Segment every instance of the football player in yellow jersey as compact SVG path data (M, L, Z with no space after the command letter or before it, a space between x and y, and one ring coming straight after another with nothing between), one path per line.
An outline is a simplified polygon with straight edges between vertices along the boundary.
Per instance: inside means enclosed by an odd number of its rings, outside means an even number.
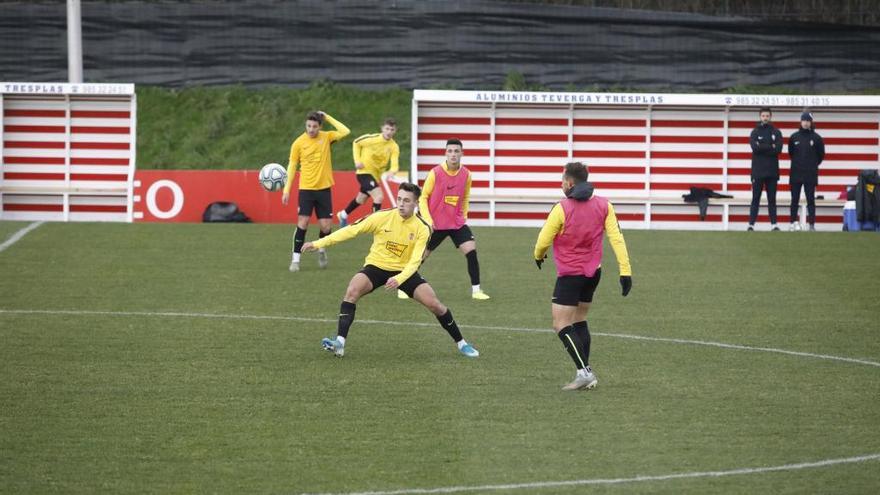
M294 176L298 165L300 169L297 228L294 235L292 259L289 268L291 272L299 271L301 250L304 243L309 221L314 210L318 220L321 238L330 234L332 221L332 206L331 187L334 183L333 177L330 145L348 135L350 131L346 126L323 111L317 111L309 114L305 123L306 131L292 143L287 174L288 179L283 190L282 201L284 205L288 204ZM320 250L318 260L320 268L325 268L328 263L326 252ZM336 131L322 131L321 126L325 120L335 127Z
M390 163L390 169L388 173L396 173L399 169L399 147L393 138L397 131L397 124L394 118L387 118L382 125L380 133L362 135L353 141L353 157L357 171L356 176L359 183L359 192L346 208L337 213L340 226L346 226L348 222L348 216L367 200L368 196L373 198L373 211L379 211L384 199L380 183Z
M334 339L326 338L322 340L322 347L339 357L343 356L349 330L355 318L356 304L360 298L380 287L390 290L400 289L430 310L456 343L460 352L467 357L476 358L480 353L463 338L450 310L438 299L433 289L417 271L431 231L428 225L415 211L421 191L418 186L410 183L402 183L399 188L396 209L381 210L370 215L317 241L303 244L303 251L315 251L353 238L360 234L373 233L373 242L363 268L351 278L340 308L337 335Z

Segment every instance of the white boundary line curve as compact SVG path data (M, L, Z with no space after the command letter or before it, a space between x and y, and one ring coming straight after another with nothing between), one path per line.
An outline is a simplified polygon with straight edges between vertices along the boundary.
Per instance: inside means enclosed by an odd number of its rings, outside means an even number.
M10 237L4 242L0 246L0 253L17 242L31 231L37 228L46 222L41 221L37 221L30 224L24 227L17 231Z
M586 479L472 486L460 486L425 488L407 488L383 491L333 492L312 493L311 495L376 495L439 494L484 491L512 490L574 486L607 485L680 479L709 478L807 469L880 460L880 453L849 457L763 467L741 468L729 470L680 473L661 475L640 475L628 478ZM234 319L326 323L335 323L336 319L306 317L235 314L171 312L65 310L13 309L0 309L0 314L92 316L123 316ZM829 355L706 341L642 336L626 334L592 332L594 335L635 340L716 347L728 349L765 352L836 361L880 367L880 362ZM514 331L532 333L551 333L550 329L473 325L462 327L473 329ZM362 319L357 322L364 324L398 326L435 327L433 323L371 320Z
M641 475L628 478L600 479L586 479L562 481L549 481L513 484L506 484L474 486L458 486L421 489L417 488L382 491L322 493L304 494L302 495L394 495L417 494L438 494L480 491L515 490L520 489L594 485L608 485L652 481L664 481L678 479L717 477L797 470L830 466L842 464L857 463L880 459L880 453L867 455L802 463L753 468L744 468L721 471L713 471L682 473L652 476Z
M22 314L88 316L123 316L234 319L307 322L314 323L337 323L336 319L308 317L236 314L186 312L166 311L160 312L138 311L59 310L25 309L0 309L0 314ZM880 367L880 362L870 360L765 347L761 347L697 340L644 336L629 334L591 332L593 335L643 341L705 346L729 349L772 353L858 364L876 367ZM535 328L474 325L459 325L467 329L507 331L534 333L553 333L549 328ZM436 323L391 321L364 319L358 319L356 323L378 325L418 327L436 327Z

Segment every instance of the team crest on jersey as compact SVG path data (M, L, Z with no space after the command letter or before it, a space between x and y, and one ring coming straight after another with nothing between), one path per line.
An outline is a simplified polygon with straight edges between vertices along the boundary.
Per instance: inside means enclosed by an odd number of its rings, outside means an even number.
M391 241L386 241L386 250L387 250L398 257L402 257L403 254L408 246L408 245L398 243Z

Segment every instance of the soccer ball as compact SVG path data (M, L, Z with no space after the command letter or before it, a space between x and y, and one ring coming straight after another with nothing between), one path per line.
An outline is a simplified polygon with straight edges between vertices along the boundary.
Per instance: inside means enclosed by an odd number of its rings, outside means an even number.
M278 191L284 188L287 177L286 169L279 164L275 163L269 163L262 167L259 174L259 180L262 187L266 190L270 192Z

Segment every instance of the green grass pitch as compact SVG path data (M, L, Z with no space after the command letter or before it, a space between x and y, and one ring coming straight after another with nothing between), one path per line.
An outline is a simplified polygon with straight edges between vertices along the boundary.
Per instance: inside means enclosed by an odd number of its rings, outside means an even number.
M880 363L878 261L880 237L874 234L625 232L634 268L634 290L622 299L612 252L606 248L605 271L589 320L594 334L592 360L600 385L592 392L564 393L558 389L573 377L574 369L559 340L549 330L549 300L554 278L552 261L538 272L530 258L537 229L475 228L487 302L470 301L465 259L447 241L421 270L482 354L476 361L458 355L451 340L425 309L380 290L361 301L343 360L320 350L320 338L335 334L334 322L345 286L364 258L369 240L362 238L330 249L330 268L319 271L315 255L305 255L301 273L286 272L292 227L273 225L48 224L36 229L0 254L0 493L341 493L462 487L462 493L877 493L880 481L880 365L750 349L769 348ZM797 469L763 469L871 455L866 461ZM749 348L726 348L658 340L633 340L625 335L736 344ZM658 479L583 485L559 484L576 480L627 480L640 476ZM0 222L0 242L28 223ZM739 470L758 470L723 476L686 477L690 474Z

